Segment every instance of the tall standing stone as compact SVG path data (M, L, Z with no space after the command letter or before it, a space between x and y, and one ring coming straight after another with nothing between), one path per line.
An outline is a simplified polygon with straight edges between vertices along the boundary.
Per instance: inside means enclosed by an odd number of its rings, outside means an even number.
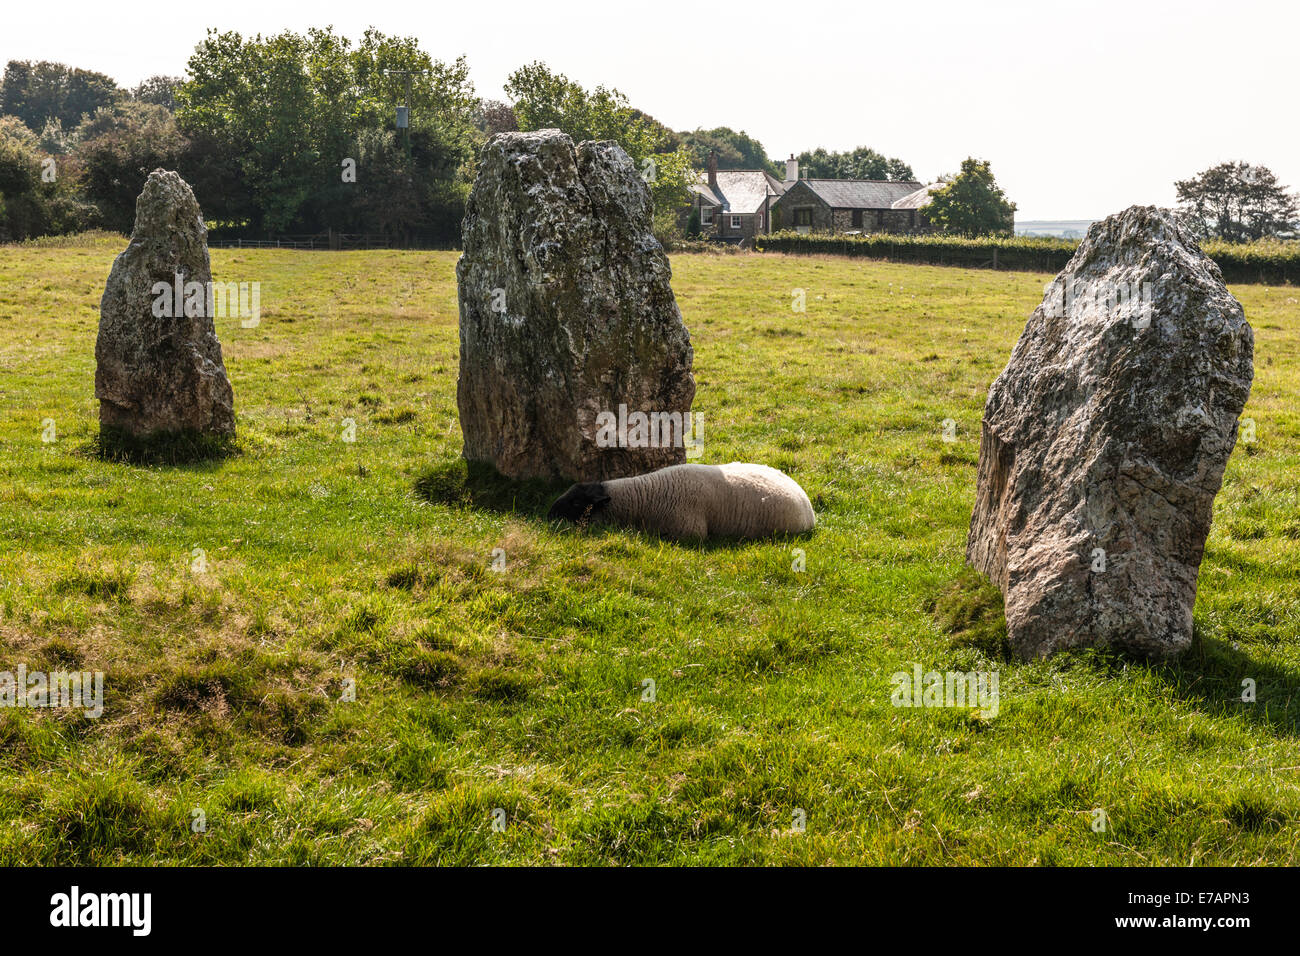
M687 413L694 397L691 342L672 292L668 259L652 232L650 191L622 148L610 142L574 142L559 130L498 134L487 144L462 227L463 254L458 263L460 326L459 412L467 461L489 463L505 476L599 480L642 473L686 460L681 444L644 447L598 441L602 413Z
M137 201L135 223L129 245L114 261L101 302L96 354L95 393L100 402L101 431L116 429L138 439L159 434L190 433L227 437L235 432L233 398L212 316L211 276L206 229L199 206L188 184L177 173L158 169L151 173Z
M976 500L966 557L1004 592L1009 642L1022 657L1043 656L1075 645L1110 647L1153 657L1168 657L1189 647L1197 580L1213 509L1253 377L1253 332L1214 264L1167 210L1134 207L1093 225L1066 269L1049 286L1043 303L1032 313L1006 368L990 388L983 420Z

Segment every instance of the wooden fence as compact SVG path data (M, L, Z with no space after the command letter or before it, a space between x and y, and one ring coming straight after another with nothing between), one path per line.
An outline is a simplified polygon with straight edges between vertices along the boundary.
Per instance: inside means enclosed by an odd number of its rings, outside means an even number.
M334 251L383 249L450 250L460 248L454 243L419 237L396 240L388 236L338 233L324 233L312 235L288 235L271 239L223 238L209 238L209 248L288 249Z

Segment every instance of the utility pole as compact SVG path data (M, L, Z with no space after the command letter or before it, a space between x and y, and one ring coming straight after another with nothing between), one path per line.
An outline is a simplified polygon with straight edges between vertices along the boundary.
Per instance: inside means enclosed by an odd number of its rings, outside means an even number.
M404 105L398 107L396 113L396 124L398 128L403 130L407 156L409 161L411 156L410 129L410 110L412 94L412 77L417 74L423 75L429 71L422 70L391 70L387 69L383 71L385 75L403 75L405 79L405 100Z

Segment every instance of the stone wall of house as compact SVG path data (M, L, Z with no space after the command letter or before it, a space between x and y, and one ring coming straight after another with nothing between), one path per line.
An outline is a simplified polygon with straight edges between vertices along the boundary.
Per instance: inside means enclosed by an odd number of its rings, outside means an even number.
M702 206L708 205L699 194L694 194L690 204L680 208L678 215L678 224L684 235L688 231L692 212L700 218L700 238L724 239L729 241L748 240L778 228L779 218L774 209L775 199L769 200L768 210L764 213L741 215L739 228L731 228L731 213L714 208L713 223L706 226L703 222ZM767 228L767 221L769 217L773 218L771 229Z
M727 238L734 238L738 237L742 240L751 240L757 235L764 231L759 226L761 214L739 215L739 228L733 228L731 224L732 220L732 215L728 213L722 216L724 223L720 235Z
M927 231L927 224L923 217L914 210L868 209L862 211L860 224L854 224L853 209L836 209L831 211L830 231L837 233L852 231L859 231L864 234L877 233L910 233Z
M702 220L701 201L697 194L690 206L683 207L679 217L679 223L684 233L688 227L692 210L701 217L700 232L701 238L723 239L728 241L751 240L757 235L766 231L760 223L761 215L740 215L739 229L731 226L731 214L715 209L712 225L705 225Z
M699 224L699 234L701 238L714 238L718 236L719 226L721 217L715 207L714 211L713 222L706 225L703 221L703 207L708 205L699 194L693 194L690 205L682 207L678 219L678 223L684 235L688 232L691 217L693 212L698 218Z
M804 184L797 183L778 199L773 199L769 207L771 219L770 230L757 228L757 217L744 217L742 230L738 232L729 228L729 219L722 227L718 235L733 237L737 235L752 236L755 232L795 230L799 228L799 210L808 210L810 232L839 234L855 231L865 234L878 233L927 233L932 231L929 222L915 209L862 209L859 224L854 223L854 209L833 209ZM725 214L718 219L727 219Z
M928 221L916 210L883 210L880 231L887 232L901 232L916 233L928 231Z
M862 214L862 220L858 225L853 225L853 210L843 209L831 209L831 232L840 233L855 230L865 233L873 231L875 219L874 210L864 210Z
M810 214L812 232L830 232L835 230L833 211L819 197L803 184L799 183L791 187L780 199L776 206L778 213L772 229L795 230L799 228L799 210L808 210Z
M744 227L744 217L741 217L739 228L733 228L731 224L731 214L724 211L717 214L718 224L717 234L719 238L726 239L738 239L743 237Z

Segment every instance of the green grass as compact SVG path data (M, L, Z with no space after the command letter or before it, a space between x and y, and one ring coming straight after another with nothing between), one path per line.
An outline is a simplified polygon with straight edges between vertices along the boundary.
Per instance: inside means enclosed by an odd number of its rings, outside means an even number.
M808 539L688 547L617 529L580 533L546 525L550 487L493 482L459 465L454 253L213 251L217 279L262 282L262 325L218 324L237 403L239 437L230 454L180 465L99 458L93 380L97 305L118 239L0 250L0 667L103 670L107 703L99 720L74 711L0 710L0 863L1063 864L1300 863L1300 307L1296 288L1235 287L1257 334L1255 387L1248 409L1259 439L1232 456L1202 570L1194 650L1174 667L1079 652L1028 665L1004 659L1000 599L962 569L984 396L1042 291L1046 276L775 255L675 256L675 290L693 338L707 462L760 461L789 471L813 497L820 526ZM998 670L1000 712L891 707L892 672ZM1240 702L1242 679L1257 681L1257 703ZM791 312L793 290L806 289L807 313ZM957 443L941 440L945 418L957 421ZM1106 833L1091 830L1095 808L1109 814ZM343 442L343 418L356 421L356 442ZM806 572L793 572L794 548L806 551ZM45 419L54 419L58 441L42 442Z

